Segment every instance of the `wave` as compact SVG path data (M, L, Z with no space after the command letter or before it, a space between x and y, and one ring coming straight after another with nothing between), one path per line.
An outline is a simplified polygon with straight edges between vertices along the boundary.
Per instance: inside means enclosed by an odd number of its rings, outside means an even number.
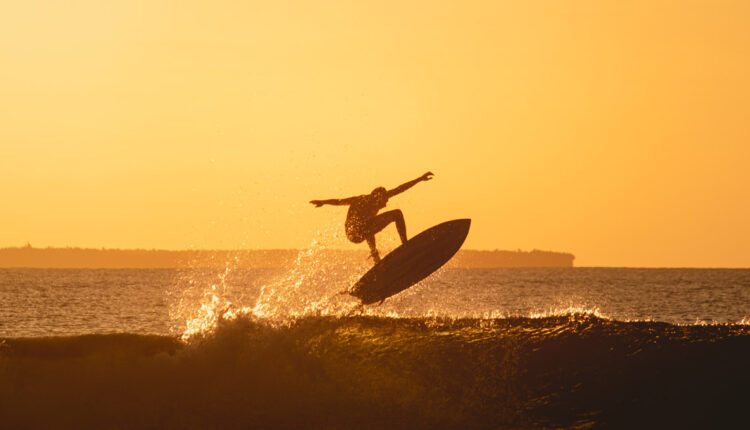
M750 328L746 325L719 325L681 326L655 322L625 322L610 320L591 314L573 313L525 318L476 319L356 317L304 317L281 326L250 315L219 321L216 328L183 341L176 337L135 335L126 333L44 338L8 338L0 341L0 428L326 428L406 428L690 428L727 427L745 420L744 411L750 379L746 358L750 355Z

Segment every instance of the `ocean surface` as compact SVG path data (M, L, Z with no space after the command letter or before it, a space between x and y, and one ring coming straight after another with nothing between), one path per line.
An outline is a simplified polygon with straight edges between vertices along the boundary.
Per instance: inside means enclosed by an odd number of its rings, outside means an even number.
M732 428L750 425L743 406L750 400L750 269L649 269L599 268L445 269L384 303L360 308L354 298L341 293L367 269L317 261L314 253L302 253L293 266L283 269L210 269L0 269L0 428L152 428L156 429L253 428L387 429L446 428Z

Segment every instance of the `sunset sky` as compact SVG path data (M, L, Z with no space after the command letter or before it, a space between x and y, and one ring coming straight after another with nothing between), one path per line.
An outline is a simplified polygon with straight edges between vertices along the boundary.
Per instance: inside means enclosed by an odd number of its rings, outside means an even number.
M328 1L291 2L179 1L21 1L0 3L0 246L68 246L122 248L285 248L309 246L316 239L329 247L352 247L343 236L344 207L313 208L307 201L367 193L378 184L392 188L431 169L436 177L391 200L389 207L403 209L410 235L453 217L474 219L465 249L544 249L575 253L577 265L750 267L750 2L744 1ZM383 244L394 243L395 227L378 236Z

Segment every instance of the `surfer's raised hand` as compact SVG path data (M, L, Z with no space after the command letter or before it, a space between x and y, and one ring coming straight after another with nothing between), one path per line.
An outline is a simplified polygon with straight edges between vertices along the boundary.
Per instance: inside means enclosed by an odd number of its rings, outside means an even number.
M324 205L324 202L319 200L311 200L309 203L313 204L316 207L320 207Z
M422 181L426 181L431 180L434 175L432 172L427 172L421 176L411 181L405 183L391 190L387 190L387 197L392 197L405 191L418 183Z

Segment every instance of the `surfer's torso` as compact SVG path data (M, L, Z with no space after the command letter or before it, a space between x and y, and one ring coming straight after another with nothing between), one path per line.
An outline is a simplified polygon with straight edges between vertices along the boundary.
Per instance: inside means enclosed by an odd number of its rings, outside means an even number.
M345 224L345 228L348 239L355 243L359 243L367 238L369 222L376 216L380 209L386 206L387 200L382 202L370 195L362 195L356 197L354 202L350 203Z

